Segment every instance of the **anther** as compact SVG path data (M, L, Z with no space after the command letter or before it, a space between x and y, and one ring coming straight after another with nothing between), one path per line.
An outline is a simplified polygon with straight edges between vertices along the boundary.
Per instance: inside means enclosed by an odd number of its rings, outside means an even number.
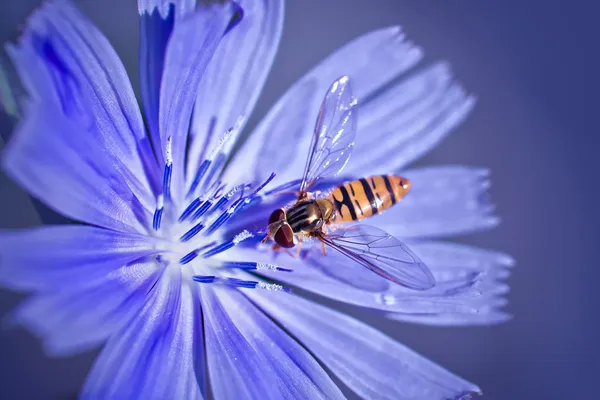
M195 176L194 177L192 184L188 192L188 196L191 196L195 191L203 178L209 167L211 163L211 161L207 159L202 162L202 163L197 171Z
M198 198L197 198L193 200L183 212L180 217L179 216L178 222L182 222L189 216L200 206L201 202L202 201Z
M195 250L194 250L184 256L179 260L179 264L183 265L187 264L193 260L198 256L199 252L197 249Z
M201 231L204 227L205 226L200 223L198 223L192 228L183 235L180 239L181 242L186 242L193 238L193 237Z
M253 289L260 289L270 291L283 291L287 293L291 293L291 289L283 287L282 285L270 283L266 283L257 281L243 280L235 278L211 276L196 275L192 278L195 282L202 283L209 283L220 284L232 287L240 288Z
M274 265L270 264L263 263L249 262L223 262L222 267L225 268L237 269L248 270L265 270L285 272L292 272L293 270L285 268L278 267Z
M153 228L156 232L160 229L161 223L164 207L164 199L163 195L159 195L157 199L157 206L153 216Z
M191 220L195 221L204 215L212 205L212 202L211 202L207 200L198 208L192 216Z
M210 249L201 255L204 258L208 258L225 251L237 245L243 241L254 236L255 235L247 230L245 230L235 236L234 238L222 243L219 245Z
M217 243L213 242L212 242L208 244L192 251L187 254L180 259L179 262L182 266L183 265L187 264L196 258L202 251L212 247Z
M163 177L163 193L166 199L170 199L170 190L172 171L172 142L171 138L169 138L166 145L165 156L166 162Z

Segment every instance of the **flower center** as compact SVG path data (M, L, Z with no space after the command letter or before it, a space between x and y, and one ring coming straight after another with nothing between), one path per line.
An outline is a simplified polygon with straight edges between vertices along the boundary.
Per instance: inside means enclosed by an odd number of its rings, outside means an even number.
M235 275L235 270L269 270L290 272L290 270L263 263L223 261L210 259L230 249L245 240L255 236L260 233L245 230L230 238L224 238L219 229L246 207L261 200L259 193L275 176L274 172L262 183L254 188L250 183L236 186L224 193L226 185L210 176L203 178L204 172L197 173L192 186L209 188L202 191L206 194L193 198L179 215L169 195L170 189L170 176L172 172L172 161L167 155L163 183L163 193L158 198L153 220L153 228L157 236L163 239L164 248L160 258L162 262L181 267L193 265L195 271L201 270L204 275L194 275L193 280L199 283L223 284L230 286L248 288L259 288L267 290L288 290L280 285L255 281L240 280L229 275ZM200 165L200 171L209 171L211 161L207 160Z

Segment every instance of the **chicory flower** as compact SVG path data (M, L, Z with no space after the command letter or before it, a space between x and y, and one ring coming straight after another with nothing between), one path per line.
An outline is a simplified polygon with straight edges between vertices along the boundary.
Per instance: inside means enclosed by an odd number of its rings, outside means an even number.
M344 398L341 391L318 361L358 396L374 399L437 399L460 398L479 391L478 387L438 366L362 322L287 290L292 287L383 313L391 319L434 325L491 324L509 318L500 310L507 287L501 282L512 259L503 254L438 240L443 237L491 228L499 222L484 194L489 185L486 169L458 166L407 169L408 165L436 145L469 114L475 101L453 79L446 63L425 67L404 80L398 80L421 60L421 50L405 39L398 27L381 29L357 38L322 61L288 90L241 146L236 146L265 81L279 43L283 21L283 0L243 0L196 7L193 1L139 0L141 40L139 61L142 113L124 68L107 39L69 1L49 1L31 16L22 37L7 50L29 95L23 101L23 115L4 153L3 166L7 174L50 208L82 224L49 226L0 234L0 283L5 287L34 293L12 316L43 339L47 353L62 357L105 344L82 390L82 398L205 398L208 385L216 399ZM380 293L358 290L321 272L310 260L274 253L257 236L274 207L281 206L284 199L271 189L299 179L315 118L325 89L338 75L350 75L359 105L358 131L354 154L343 175L353 177L400 171L414 183L410 195L400 204L369 222L402 239L428 264L438 284L420 293L395 285Z

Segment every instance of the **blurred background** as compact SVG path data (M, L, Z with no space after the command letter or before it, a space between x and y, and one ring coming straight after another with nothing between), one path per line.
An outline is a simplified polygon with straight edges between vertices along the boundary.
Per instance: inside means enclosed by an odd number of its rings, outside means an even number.
M255 120L266 112L287 87L322 58L354 37L379 27L401 24L410 39L426 50L426 61L448 59L460 82L480 100L470 118L441 145L419 161L418 165L453 163L486 166L492 170L492 194L503 222L498 229L457 240L510 253L518 262L510 279L509 310L516 318L500 327L440 328L394 323L370 316L368 312L352 311L393 337L482 388L486 399L561 399L596 398L592 385L600 370L596 339L599 333L597 285L600 280L600 269L593 251L598 242L600 192L594 187L600 180L598 125L592 118L597 101L598 46L594 10L563 1L495 2L472 1L348 0L290 0L287 6L284 36L274 66L256 110ZM22 329L0 330L0 398L74 399L97 353L93 352L66 359L46 359L39 342ZM138 31L136 1L82 0L75 2L101 28L121 56L136 88ZM30 200L4 177L0 175L0 228L30 226L40 222L30 211ZM0 14L0 43L14 39L27 16L40 1L2 2ZM21 297L3 290L0 294L0 316L7 313ZM58 218L50 213L40 216L44 222L55 222ZM8 128L7 120L0 120L3 135Z

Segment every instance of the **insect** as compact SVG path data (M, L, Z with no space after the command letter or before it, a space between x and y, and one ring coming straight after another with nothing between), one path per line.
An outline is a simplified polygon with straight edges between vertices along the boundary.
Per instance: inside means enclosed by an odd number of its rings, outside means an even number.
M298 256L303 240L313 238L320 240L324 256L326 247L335 250L326 257L316 257L310 253L313 263L330 276L361 289L373 291L382 291L388 288L390 281L415 290L425 290L435 286L435 280L427 266L403 243L380 229L360 223L351 225L344 224L375 215L395 205L410 190L410 180L398 176L382 175L359 179L338 186L328 196L322 197L319 191L310 191L321 179L334 177L344 168L352 152L356 130L356 100L352 94L349 77L343 76L332 83L325 96L318 115L297 199L290 207L276 209L269 216L266 240L272 238L277 245L273 247L288 249L298 245Z

